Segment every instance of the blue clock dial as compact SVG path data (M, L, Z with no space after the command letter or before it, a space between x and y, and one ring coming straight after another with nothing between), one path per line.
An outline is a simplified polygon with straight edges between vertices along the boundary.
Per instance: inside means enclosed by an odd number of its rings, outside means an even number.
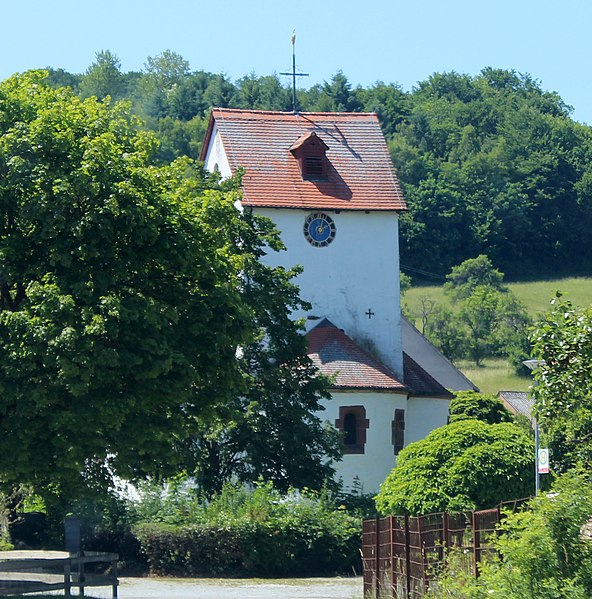
M305 237L310 244L316 247L324 247L333 241L336 231L335 223L331 217L323 213L313 213L306 218L304 225L304 233Z

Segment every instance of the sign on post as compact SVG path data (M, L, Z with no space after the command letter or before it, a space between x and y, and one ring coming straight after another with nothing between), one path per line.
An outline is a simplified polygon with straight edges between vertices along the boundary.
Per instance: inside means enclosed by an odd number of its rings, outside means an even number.
M546 448L540 448L538 451L538 474L549 474L549 450Z

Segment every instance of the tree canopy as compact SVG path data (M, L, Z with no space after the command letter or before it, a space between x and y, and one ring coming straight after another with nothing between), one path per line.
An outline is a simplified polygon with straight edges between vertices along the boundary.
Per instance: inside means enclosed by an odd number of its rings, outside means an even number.
M525 307L512 292L503 285L503 273L495 269L487 256L481 255L476 258L467 260L452 269L444 286L444 292L450 296L456 304L451 308L439 305L433 300L426 298L422 301L422 311L423 331L432 342L450 359L469 358L478 365L487 357L507 357L518 371L523 370L522 362L529 354L530 349L527 330L530 325L530 320Z
M488 424L478 420L465 419L452 423L434 430L422 440L412 443L402 450L398 456L396 466L386 478L376 499L377 509L384 514L408 514L415 515L448 510L485 509L493 506L504 500L530 496L534 485L534 445L527 433L513 423Z
M141 131L127 104L91 99L80 100L70 89L53 89L44 83L45 73L32 72L0 83L0 483L6 487L25 482L46 496L116 475L128 478L170 470L183 458L183 445L219 409L244 393L252 401L248 408L256 412L256 387L263 382L246 358L269 328L272 344L266 358L284 359L282 342L290 342L298 327L287 318L291 308L299 304L297 289L290 283L291 273L266 267L258 260L263 252L282 248L272 221L237 211L237 181L220 186L187 157L161 167L152 161L157 144L153 135ZM292 385L303 414L316 409L324 386L313 381L315 372L298 344L290 357L289 367L302 370ZM303 453L312 437L303 434L297 449ZM324 467L313 451L306 465ZM259 408L259 426L263 428L263 415L269 404ZM311 414L305 425L319 426ZM280 469L283 455L277 454L274 461Z
M541 430L549 442L551 463L555 471L562 472L576 465L589 466L592 461L592 409L590 401L592 397L592 307L578 308L557 294L548 313L535 326L531 334L534 358L541 361L534 374L536 384L531 388L535 401L535 412Z
M498 424L502 422L512 422L512 415L498 398L493 395L481 393L473 391L461 391L456 393L454 398L451 400L449 410L449 422L451 423L463 420L474 419L490 424Z
M366 88L354 85L339 71L329 81L296 91L300 111L370 111L377 112L410 209L401 219L401 265L411 273L444 276L455 265L484 253L510 278L587 273L592 265L592 136L590 127L572 121L569 108L557 93L545 91L533 77L510 70L486 68L474 76L453 72L435 73L407 93L396 83L378 82ZM155 155L165 163L184 154L196 159L204 136L209 110L212 106L275 110L291 110L290 82L280 80L277 75L247 75L234 82L224 75L190 70L188 62L170 49L148 58L142 72L119 73L119 59L107 50L98 53L95 63L82 75L73 75L61 69L51 69L49 79L53 85L68 85L81 94L130 98L134 111L163 142Z

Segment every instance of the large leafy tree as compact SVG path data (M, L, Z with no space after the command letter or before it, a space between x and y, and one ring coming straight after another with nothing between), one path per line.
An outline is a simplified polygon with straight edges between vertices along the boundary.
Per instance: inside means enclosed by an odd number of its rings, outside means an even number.
M324 423L317 414L322 408L318 400L328 397L328 381L316 375L316 370L306 355L307 342L302 330L291 321L287 307L278 305L276 288L289 286L293 288L293 301L289 305L293 308L300 304L295 289L288 279L289 274L275 271L272 276L276 281L249 281L245 299L254 306L254 318L259 330L259 337L243 349L240 363L246 391L217 407L187 446L187 462L201 490L207 495L219 492L225 482L236 480L247 482L260 478L273 482L277 489L286 491L291 487L319 489L326 484L330 485L334 471L332 463L340 457L338 432L328 422Z
M334 473L333 462L340 458L339 437L334 427L322 420L317 413L323 410L319 400L329 397L327 378L320 376L307 355L307 342L300 323L292 321L291 312L300 308L309 308L308 304L300 300L298 289L290 280L299 272L298 268L288 271L281 268L267 269L260 266L259 260L264 250L260 247L252 256L242 290L242 300L251 307L256 335L252 342L240 348L238 363L243 381L243 391L216 405L202 421L197 431L183 447L184 461L203 493L210 495L220 492L225 482L236 481L250 482L259 478L273 482L276 488L286 492L290 486L318 489L331 482ZM278 237L273 235L270 221L262 221L243 236L247 245L258 247L257 236L266 231L268 241L275 250L283 247ZM244 217L248 220L256 218L247 211Z
M268 221L238 212L234 206L239 194L231 184L217 189L187 158L161 168L150 163L156 142L150 134L139 133L126 105L79 99L66 89L55 90L44 84L43 73L32 72L0 84L0 483L6 488L25 481L47 497L77 491L86 484L118 475L129 478L174 469L182 456L181 447L209 413L251 389L258 374L245 367L239 348L248 348L260 338L264 315L254 318L256 298L250 291L251 284L269 295L265 308L271 321L298 297L286 273L265 268L259 260L263 248L279 248L278 236ZM313 394L319 389L310 383Z
M547 438L551 451L551 460L554 470L561 472L579 463L588 468L592 459L592 307L577 308L557 294L547 315L538 322L532 332L533 356L541 362L534 374L536 383L532 389L535 399L535 411L541 430Z

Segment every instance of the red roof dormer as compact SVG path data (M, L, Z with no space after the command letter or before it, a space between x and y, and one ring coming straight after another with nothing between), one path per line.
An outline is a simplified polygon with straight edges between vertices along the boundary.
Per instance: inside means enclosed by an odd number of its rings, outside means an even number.
M298 162L302 178L306 180L326 180L328 167L326 153L329 148L325 142L314 132L308 132L298 138L296 142L291 146L289 150L294 156Z

